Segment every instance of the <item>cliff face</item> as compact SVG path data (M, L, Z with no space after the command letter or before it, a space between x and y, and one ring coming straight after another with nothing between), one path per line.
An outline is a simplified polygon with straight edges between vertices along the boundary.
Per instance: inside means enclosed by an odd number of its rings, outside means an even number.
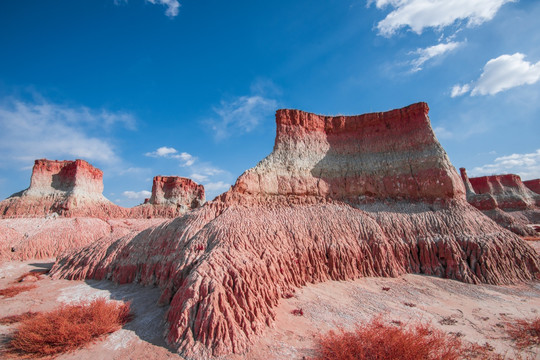
M102 218L125 217L126 210L112 203L103 196L103 172L83 160L67 161L58 161L41 159L35 161L33 169L29 188L8 198L0 203L0 215L5 218L16 217L43 217L48 215L55 214L65 217L93 217Z
M538 232L530 225L540 223L540 195L536 194L526 187L519 176L513 174L488 176L472 178L468 178L465 168L461 168L461 175L464 183L467 189L467 201L472 205L481 211L500 225L522 236L535 236Z
M280 110L276 113L277 131L274 151L254 168L249 170L238 179L232 191L256 197L279 195L313 196L357 202L366 199L402 199L431 202L443 199L464 198L465 188L443 149L436 139L429 123L428 113L429 109L427 103L418 103L405 108L382 113L377 113L354 116L321 116L297 110Z
M524 181L523 184L529 189L537 194L540 194L540 179L534 179L532 180Z
M388 112L346 117L327 117L294 110L279 110L276 115L277 135L273 152L256 166L240 176L232 189L206 205L160 226L120 240L96 243L59 259L52 270L52 276L75 279L94 278L109 278L120 283L136 281L162 287L161 303L170 305L167 317L169 327L167 340L187 355L224 354L244 351L275 317L274 308L285 294L309 282L351 279L364 276L396 276L406 273L421 273L475 283L507 284L539 278L540 260L535 251L516 235L502 228L466 202L465 187L433 133L427 115L428 107L424 102Z
M176 176L156 176L153 180L152 193L151 197L145 201L142 205L132 208L130 214L131 217L174 217L182 215L187 212L203 205L205 201L205 194L204 187L196 183L190 179Z

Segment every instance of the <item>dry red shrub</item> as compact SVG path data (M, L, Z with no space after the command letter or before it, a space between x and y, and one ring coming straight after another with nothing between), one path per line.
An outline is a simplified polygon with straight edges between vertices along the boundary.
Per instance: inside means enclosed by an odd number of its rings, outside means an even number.
M529 346L540 345L540 317L537 317L531 320L517 320L511 323L506 323L507 328L506 330L510 337L515 341L518 348L524 348Z
M36 312L25 312L25 313L18 315L13 315L0 318L0 324L12 324L24 321L32 318L38 315L38 313Z
M10 353L38 356L46 356L65 352L79 348L95 340L101 336L118 330L132 318L129 303L109 302L105 299L101 298L92 301L73 305L65 305L58 309L47 313L41 313L34 317L22 322L8 344L8 348Z
M35 284L31 284L27 285L19 285L9 286L8 288L2 289L0 291L0 296L4 296L6 298L14 297L15 296L22 292L28 291L37 287L37 285Z
M291 315L292 314L296 316L303 316L304 314L303 309L295 309L291 311Z
M358 325L354 331L346 331L342 329L336 332L332 331L317 338L317 355L314 360L328 360L332 359L349 360L416 360L420 359L427 360L491 359L499 359L498 354L489 354L487 349L480 351L483 347L466 347L457 337L449 336L444 332L425 324L417 324L406 328L401 326L387 325L379 318L375 318L366 324Z
M31 271L24 274L20 276L16 279L16 282L20 282L27 277L35 277L37 281L38 280L40 279L41 275L47 274L50 271L48 270L39 270L35 271Z

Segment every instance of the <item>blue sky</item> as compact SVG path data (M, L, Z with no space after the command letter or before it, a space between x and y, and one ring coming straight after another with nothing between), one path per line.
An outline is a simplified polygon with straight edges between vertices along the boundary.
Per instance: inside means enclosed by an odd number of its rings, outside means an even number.
M155 174L188 176L205 185L209 200L227 189L243 171L253 166L272 151L275 132L274 111L279 108L295 108L322 114L357 114L394 109L420 101L429 102L431 122L454 166L467 168L471 176L518 172L525 180L540 177L540 1L476 0L302 0L295 1L149 0L2 0L0 6L0 195L2 199L28 186L34 158L65 159L83 158L104 171L105 196L122 206L134 206L148 196Z

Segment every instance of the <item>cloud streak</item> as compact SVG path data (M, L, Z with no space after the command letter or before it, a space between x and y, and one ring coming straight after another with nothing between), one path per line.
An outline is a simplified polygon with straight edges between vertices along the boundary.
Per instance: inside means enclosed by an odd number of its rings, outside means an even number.
M124 197L125 197L132 200L138 200L148 198L151 196L151 192L146 190L143 190L138 192L134 191L125 191L122 193Z
M479 176L497 174L504 174L511 173L520 175L525 180L527 179L540 178L540 149L537 149L535 152L531 153L509 155L496 158L493 163L473 168L470 173L475 176Z
M209 121L212 129L217 140L223 139L235 134L240 134L249 133L259 126L265 118L272 115L277 106L277 101L258 95L242 96L230 101L221 101L220 105L212 109L218 115L218 119L213 119Z
M470 92L470 96L483 95L494 95L500 92L508 90L512 88L524 85L532 85L540 80L540 61L533 64L524 60L525 55L520 53L516 53L512 55L502 55L487 62L479 79L469 84L461 85L455 85L451 91L451 97L461 96Z
M464 43L462 42L452 42L442 43L432 46L425 48L420 48L410 54L414 54L419 56L411 62L412 67L411 71L416 72L422 70L425 63L430 60L434 58L439 57L456 49Z
M175 148L169 147L163 146L165 147L161 147L154 151L145 153L145 156L158 158L159 157L180 160L180 165L184 167L187 166L191 166L195 163L196 159L191 154L184 152L179 153Z
M477 26L492 19L503 5L514 0L370 0L367 5L370 6L373 2L378 9L392 8L393 10L382 20L377 25L378 34L389 38L403 28L410 28L414 33L421 34L425 28L433 28L439 30L455 24L460 21L466 22L466 26L470 27Z
M0 103L0 149L6 158L19 162L28 163L38 158L81 158L91 161L97 161L107 163L117 163L119 159L112 143L102 134L117 124L130 129L135 128L135 119L131 114L123 112L113 112L106 110L92 110L84 106L70 107L41 100L37 102L29 102L8 98ZM92 135L92 133L99 133L99 135Z

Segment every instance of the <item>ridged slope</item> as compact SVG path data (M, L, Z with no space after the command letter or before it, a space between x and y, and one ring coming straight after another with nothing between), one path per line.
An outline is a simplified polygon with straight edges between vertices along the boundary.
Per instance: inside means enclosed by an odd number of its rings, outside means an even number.
M294 110L277 111L277 135L274 151L254 168L241 175L231 190L206 205L172 221L116 241L101 241L60 259L52 270L53 276L75 279L92 278L108 278L121 283L136 281L147 285L158 284L163 290L161 302L170 304L167 319L169 326L167 340L185 354L206 356L244 351L275 317L274 309L283 295L309 282L352 279L363 276L397 276L404 273L420 273L450 278L472 283L508 284L537 278L540 271L540 260L534 250L514 234L500 227L466 202L464 185L434 135L427 116L428 104L420 103L399 110L351 117L325 117Z

